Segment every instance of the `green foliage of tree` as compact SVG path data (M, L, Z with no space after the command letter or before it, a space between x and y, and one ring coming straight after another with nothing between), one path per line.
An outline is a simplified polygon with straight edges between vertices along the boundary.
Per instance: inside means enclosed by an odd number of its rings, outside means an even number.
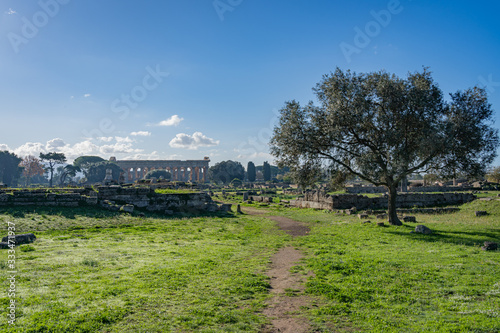
M245 172L244 167L238 162L229 160L227 161L220 162L215 165L209 168L208 175L209 179L216 183L229 184L230 181L236 178L240 179L244 179Z
M489 182L500 183L500 166L498 166L493 168L486 174L486 178Z
M62 153L51 152L44 154L45 153L40 153L39 157L41 161L43 161L47 163L48 164L46 168L50 175L49 182L49 186L52 187L53 183L53 179L55 167L56 165L65 163L66 162L66 158L64 154Z
M163 177L163 179L169 181L171 178L171 173L165 170L150 170L152 171L148 171L144 177L144 179L149 179L153 178L160 179L160 177Z
M231 187L236 188L241 187L243 183L243 181L237 178L236 178L232 180L230 184Z
M351 179L352 179L352 175L350 173L339 170L336 170L331 173L329 185L331 189L335 191L342 190L344 189L347 181Z
M59 182L60 186L64 186L64 185L68 179L69 180L73 177L75 177L77 173L81 171L81 170L78 166L72 165L66 165L61 169Z
M405 80L384 71L364 74L338 70L325 76L314 90L321 105L317 106L311 102L304 107L295 101L287 102L281 110L279 125L275 127L271 143L271 151L278 161L278 165L287 165L303 183L311 183L318 171L325 168L349 173L378 186L387 186L389 194L389 224L401 225L396 213L397 187L401 180L414 173L435 171L452 174L462 172L472 175L481 174L494 159L499 142L497 130L490 127L493 112L483 89L475 88L453 94L449 102L445 101L442 92L432 78L428 69L409 74Z
M9 186L16 186L19 178L24 168L18 166L22 160L16 154L5 151L0 151L0 182Z
M73 164L74 166L79 168L84 174L86 178L88 178L88 174L90 167L94 164L104 162L106 160L98 156L81 156L74 160Z
M249 182L254 182L256 179L256 170L255 165L254 163L250 161L247 166L247 178Z
M102 182L106 176L106 170L111 168L112 172L113 180L119 181L119 177L123 170L117 165L111 162L107 161L96 163L91 164L88 168L86 178L88 183L98 183Z
M271 179L271 169L270 165L267 161L263 163L263 175L264 181L270 181Z

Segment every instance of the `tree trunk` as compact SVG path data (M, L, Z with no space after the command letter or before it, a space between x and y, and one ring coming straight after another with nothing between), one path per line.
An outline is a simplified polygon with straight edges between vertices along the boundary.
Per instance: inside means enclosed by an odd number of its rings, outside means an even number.
M402 223L399 219L397 215L396 209L397 187L397 185L391 184L388 188L389 190L388 207L389 224L392 225L402 225Z

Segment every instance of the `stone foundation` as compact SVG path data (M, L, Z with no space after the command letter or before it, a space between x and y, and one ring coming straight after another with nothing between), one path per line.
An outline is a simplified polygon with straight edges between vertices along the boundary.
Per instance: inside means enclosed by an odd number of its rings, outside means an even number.
M212 212L218 210L218 207L208 194L200 193L159 194L149 187L124 187L116 185L114 186L100 186L95 190L91 188L77 189L60 189L68 193L60 193L50 190L36 190L30 191L24 190L0 191L0 207L36 206L61 207L95 206L108 208L128 205L132 205L136 208L154 212L163 212L167 211L180 212Z
M372 198L365 196L353 194L331 195L326 195L322 192L318 191L305 192L304 197L289 201L290 205L294 207L332 210L349 209L355 206L358 210L369 209L388 209L388 196ZM437 206L460 205L476 199L475 195L468 193L440 193L434 194L398 193L396 207L401 208L428 207Z

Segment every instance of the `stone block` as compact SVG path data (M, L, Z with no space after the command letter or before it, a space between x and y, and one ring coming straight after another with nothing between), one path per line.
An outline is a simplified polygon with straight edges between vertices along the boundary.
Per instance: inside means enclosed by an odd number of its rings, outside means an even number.
M429 228L423 225L417 225L414 232L416 233L427 234L431 234L433 231Z
M485 211L476 211L475 214L476 217L485 216L487 215L487 212Z
M14 237L14 241L16 245L28 244L33 242L36 240L36 236L32 233L27 233L29 234L23 234L15 235ZM10 237L6 236L2 238L2 242L7 243L8 243L9 238Z
M493 242L486 241L485 243L484 241L484 245L481 249L485 251L493 251L498 249L498 244Z
M132 214L134 211L134 207L135 209L134 205L124 205L120 207L120 211Z
M219 211L224 212L231 212L232 204L221 204L219 207Z
M366 214L358 214L358 218L360 219L364 219L368 218L368 215Z
M416 217L414 216L404 216L403 219L404 222L416 222Z

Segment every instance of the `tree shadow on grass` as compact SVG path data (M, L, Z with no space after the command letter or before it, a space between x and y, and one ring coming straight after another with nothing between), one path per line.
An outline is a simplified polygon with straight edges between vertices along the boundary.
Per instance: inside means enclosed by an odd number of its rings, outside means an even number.
M440 242L448 244L464 245L469 246L476 246L481 245L486 241L491 241L496 242L500 241L500 229L490 229L492 228L481 231L474 231L470 232L460 231L439 231L433 230L432 234L427 235L416 233L397 231L387 231L388 233L413 239L431 243ZM404 225L409 229L414 229L413 227Z

